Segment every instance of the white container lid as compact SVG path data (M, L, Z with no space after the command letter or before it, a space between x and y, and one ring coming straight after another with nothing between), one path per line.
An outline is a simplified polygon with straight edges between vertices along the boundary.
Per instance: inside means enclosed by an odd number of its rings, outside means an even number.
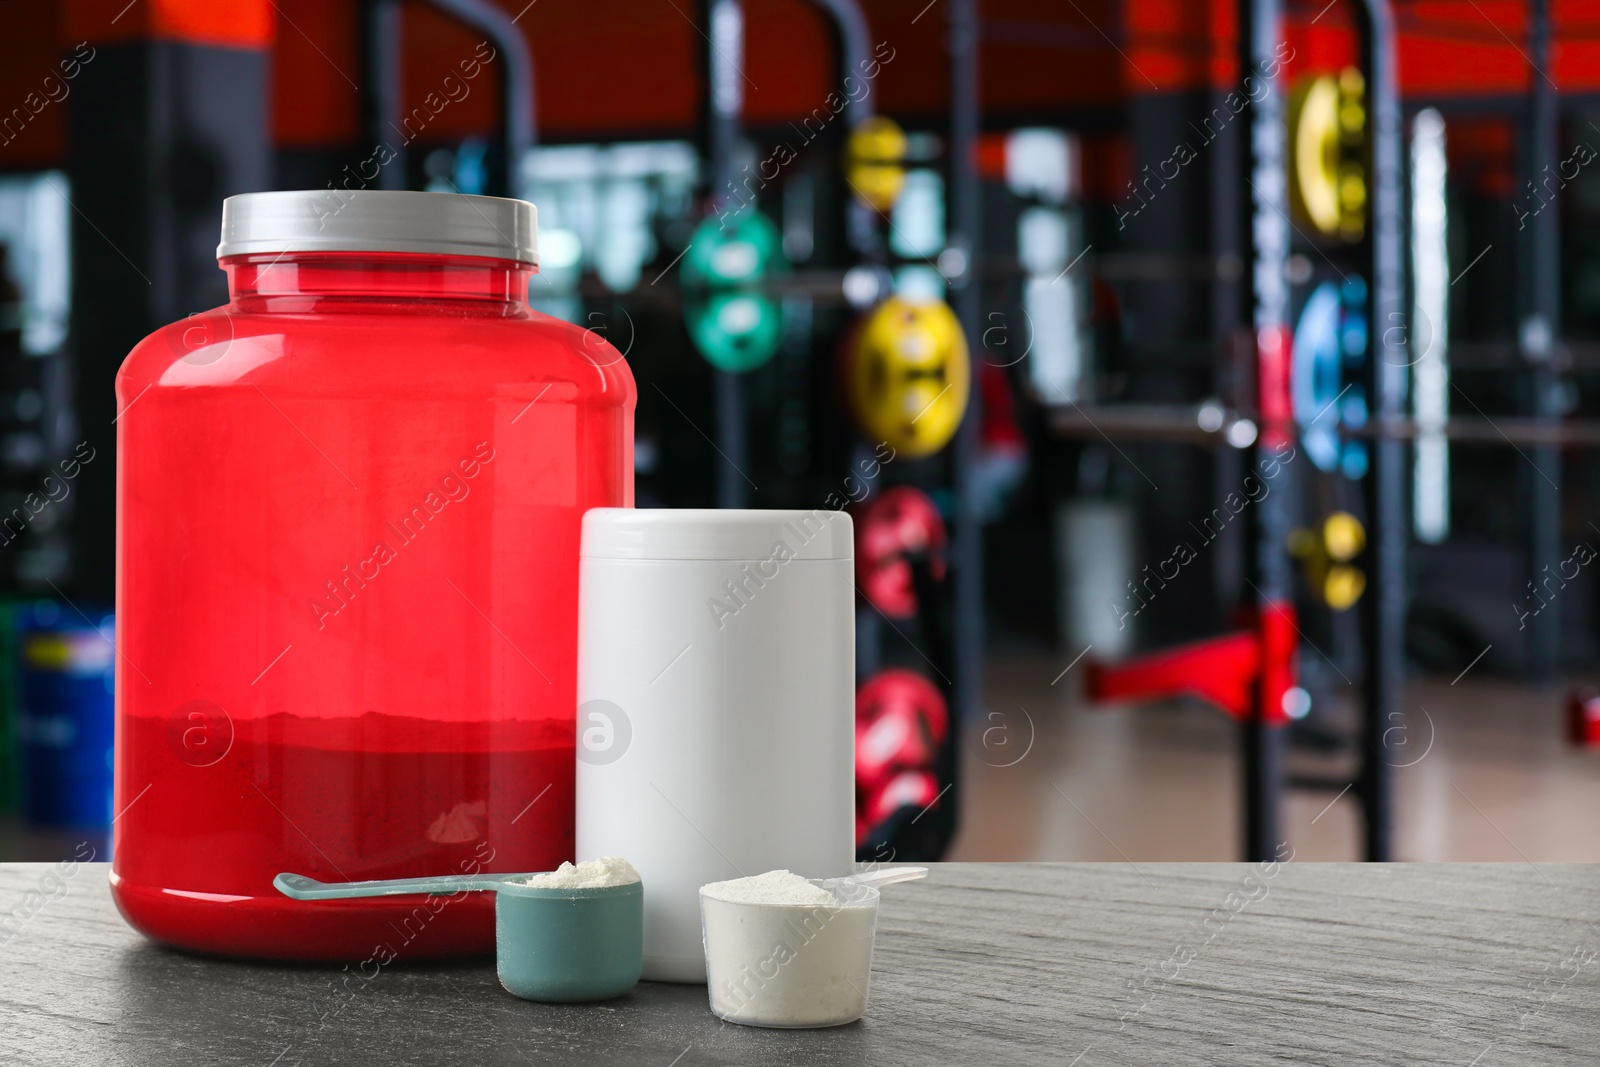
M853 560L853 525L849 514L827 508L809 510L659 509L594 508L584 514L580 555L589 558L645 560L766 560L782 554L780 545L787 549L789 559Z
M485 196L401 190L328 190L284 191L241 194L224 199L218 259L236 255L340 251L418 253L504 259L539 265L536 208L526 201Z

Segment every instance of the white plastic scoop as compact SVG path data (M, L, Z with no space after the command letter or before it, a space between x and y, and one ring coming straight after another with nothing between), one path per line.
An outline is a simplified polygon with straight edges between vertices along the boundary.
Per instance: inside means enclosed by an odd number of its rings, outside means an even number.
M813 883L825 889L847 886L860 886L878 889L896 883L923 879L929 874L929 868L917 866L902 866L904 867L887 868L829 879L811 879Z
M701 887L700 898L711 1011L724 1020L747 1025L787 1028L836 1026L860 1020L866 1009L880 887L927 877L927 867L895 867L830 879L804 879L784 871Z

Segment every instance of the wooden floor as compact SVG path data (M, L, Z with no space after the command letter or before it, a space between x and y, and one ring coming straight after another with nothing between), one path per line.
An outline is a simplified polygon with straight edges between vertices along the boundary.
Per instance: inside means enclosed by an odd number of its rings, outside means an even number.
M1035 655L992 658L986 680L989 720L971 725L963 740L960 829L949 860L1226 860L1238 858L1238 758L1235 726L1220 713L1196 704L1091 711L1079 697L1080 666L1060 676L1072 657ZM1452 687L1447 680L1417 682L1406 691L1406 718L1394 736L1397 859L1465 861L1600 861L1600 751L1575 751L1562 738L1561 693L1538 693L1510 683L1468 676ZM1359 860L1360 810L1353 794L1333 792L1290 792L1284 814L1287 835L1301 860ZM1292 758L1297 770L1347 781L1355 766L1350 756L1297 751ZM1355 713L1349 703L1337 709L1342 722Z

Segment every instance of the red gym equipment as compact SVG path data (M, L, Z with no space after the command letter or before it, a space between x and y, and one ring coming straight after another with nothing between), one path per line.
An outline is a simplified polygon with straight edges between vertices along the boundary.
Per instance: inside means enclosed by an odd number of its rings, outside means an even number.
M857 583L862 594L885 615L895 619L909 619L918 612L909 554L926 553L930 558L930 571L936 580L944 578L945 525L936 505L923 491L907 486L890 488L870 503L859 516L856 539Z
M1143 700L1182 694L1203 698L1236 720L1247 721L1257 715L1268 724L1280 725L1288 719L1284 697L1296 682L1295 654L1298 642L1293 604L1273 603L1259 610L1255 627L1111 665L1095 662L1087 664L1087 690L1093 700L1104 702Z
M902 771L869 796L866 802L863 814L869 827L881 824L897 811L906 807L921 809L930 806L938 798L939 788L937 780L931 771L918 769Z
M1250 581L1258 596L1249 610L1247 629L1147 655L1113 665L1090 663L1087 670L1086 693L1090 700L1108 702L1190 695L1210 701L1240 723L1243 782L1243 835L1245 856L1253 861L1268 857L1282 840L1280 809L1285 777L1283 728L1289 718L1286 697L1296 685L1299 636L1285 546L1289 523L1282 492L1261 499L1247 518L1255 548ZM1258 376L1258 409L1262 424L1257 446L1258 462L1269 463L1292 439L1288 393L1290 333L1279 324L1259 325L1255 334ZM1281 469L1278 478L1287 479L1290 472Z
M1600 691L1592 687L1584 687L1574 690L1569 697L1567 707L1568 740L1575 746L1587 748L1600 748Z
M874 790L903 768L930 768L948 730L948 713L944 696L932 682L911 670L888 669L875 676L859 689L856 702L856 780L862 791Z
M1295 686L1299 635L1292 602L1262 597L1254 609L1255 623L1249 629L1163 651L1113 665L1088 663L1085 689L1090 700L1112 702L1189 695L1209 701L1240 724L1243 779L1243 836L1247 855L1254 860L1268 854L1261 850L1282 842L1278 811L1283 783L1283 729L1289 718L1286 697Z
M858 691L856 702L856 778L858 797L857 837L859 842L902 807L925 808L936 800L940 789L932 770L949 730L949 711L941 690L932 682L914 671L891 667L870 678Z

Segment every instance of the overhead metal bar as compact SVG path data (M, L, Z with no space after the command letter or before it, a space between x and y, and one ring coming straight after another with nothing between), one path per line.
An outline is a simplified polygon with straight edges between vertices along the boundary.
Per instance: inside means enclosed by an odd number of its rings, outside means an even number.
M814 4L830 16L840 39L841 61L840 65L846 73L854 70L859 75L871 63L873 56L867 20L857 0L811 0ZM871 93L867 93L859 100L852 99L844 109L845 123L853 129L876 113Z
M526 37L516 25L516 20L489 0L427 0L436 7L483 34L498 51L497 61L501 63L502 105L502 141L506 155L504 185L504 195L515 196L519 187L519 169L528 149L537 144L536 105L533 58Z
M487 0L427 0L437 8L484 35L495 50L502 85L501 140L505 155L500 194L515 196L519 188L519 170L528 149L537 143L535 90L532 55L526 39L511 17ZM364 65L370 85L366 105L368 130L375 143L387 146L393 155L372 180L375 188L405 189L407 138L403 110L403 41L400 0L370 0L364 7Z
M858 79L874 59L867 20L857 0L812 0L815 4L831 17L840 41L841 79L853 72ZM878 262L884 258L882 241L877 232L874 220L875 210L856 196L847 194L847 237L852 247L870 262ZM848 129L854 130L876 113L872 95L869 91L858 100L851 98L843 112Z
M1248 415L1214 405L1147 405L1121 404L1102 406L1056 406L1048 409L1050 430L1059 436L1069 437L1175 441L1215 447L1241 448L1239 426L1254 423ZM1370 420L1360 428L1341 424L1338 433L1348 439L1408 441L1425 434L1442 436L1454 442L1503 447L1525 445L1600 447L1600 423L1594 420L1557 422L1527 417L1493 418L1453 417L1441 426L1432 422L1424 426L1409 417Z

